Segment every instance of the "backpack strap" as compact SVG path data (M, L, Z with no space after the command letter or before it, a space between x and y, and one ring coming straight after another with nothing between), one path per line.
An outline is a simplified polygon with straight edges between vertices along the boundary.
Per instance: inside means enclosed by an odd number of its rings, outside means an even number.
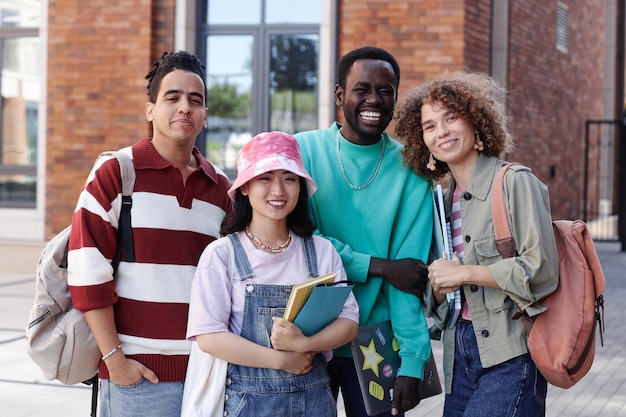
M99 385L99 380L98 373L88 380L83 382L83 383L87 385L92 385L91 412L89 417L97 417L97 408Z
M117 245L115 254L111 262L113 269L113 277L116 276L118 267L121 260L122 252L124 252L126 261L131 262L135 262L134 253L134 246L132 232L131 214L132 202L132 195L134 188L136 176L132 159L128 154L120 151L105 151L100 154L98 158L105 156L113 156L119 161L122 186L122 201L118 224L117 237ZM90 416L95 417L97 412L99 378L97 374L89 380L83 382L88 385L92 385L91 411Z
M135 262L131 220L132 196L135 180L135 173L132 159L125 153L117 151L115 155L119 161L122 181L122 202L118 232L119 232L121 229L121 239L118 233L118 248L122 247L125 254L125 260L128 262Z
M105 151L100 154L99 158L103 156L113 156L119 161L122 184L122 201L117 234L117 249L111 264L112 264L115 276L118 267L121 260L122 252L125 256L125 261L130 262L135 262L134 251L134 245L133 241L131 219L132 197L135 181L135 172L133 162L131 158L127 153L119 151Z
M503 258L509 258L514 256L515 252L515 243L511 234L503 191L503 180L507 170L515 166L522 166L520 163L512 162L500 168L495 177L492 186L492 214L494 226L496 242L496 247L498 251Z
M511 162L501 167L495 177L492 186L492 214L494 226L496 243L496 248L503 258L509 258L515 256L516 251L515 247L515 243L511 233L504 197L504 177L508 169L517 166L523 167L523 165L515 162ZM530 330L533 320L522 308L518 306L519 311L512 316L514 320L522 318L527 334L530 334Z

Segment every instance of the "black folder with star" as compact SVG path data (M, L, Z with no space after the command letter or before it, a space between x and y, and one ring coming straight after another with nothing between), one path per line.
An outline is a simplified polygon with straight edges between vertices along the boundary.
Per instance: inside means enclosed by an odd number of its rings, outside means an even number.
M351 347L359 382L367 413L371 416L390 410L394 382L400 366L399 348L396 340L394 339L390 321L383 322L360 326L358 335L351 343ZM424 370L424 377L420 384L420 393L422 399L441 394L442 390L434 358L432 355Z

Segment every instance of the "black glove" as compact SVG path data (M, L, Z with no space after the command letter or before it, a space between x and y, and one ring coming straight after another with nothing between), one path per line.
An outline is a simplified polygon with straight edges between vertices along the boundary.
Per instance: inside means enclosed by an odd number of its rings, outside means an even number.
M397 415L405 412L417 406L421 402L420 388L419 390L420 379L406 376L398 376L394 383L392 405L392 415Z

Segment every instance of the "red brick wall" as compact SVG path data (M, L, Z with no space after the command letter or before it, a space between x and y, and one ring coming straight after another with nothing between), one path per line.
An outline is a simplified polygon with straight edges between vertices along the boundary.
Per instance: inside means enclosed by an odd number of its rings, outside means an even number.
M175 14L175 4L176 0L152 0L152 11L151 56L151 63L162 55L165 51L170 52L174 52L174 36Z
M517 160L530 166L538 177L549 186L554 218L577 218L582 212L585 120L590 119L602 119L604 55L604 2L568 1L569 13L568 52L561 52L555 48L556 30L556 2L544 2L541 7L537 7L537 1L527 0L510 1L510 27L508 88L510 92L510 109L513 116L511 129L516 142L516 151L509 156L509 160Z
M465 9L463 0L342 0L339 9L338 57L358 47L369 45L385 48L398 60L401 70L401 79L398 100L402 100L403 92L427 78L439 73L444 69L456 70L464 68L464 41ZM394 124L387 130L392 133Z
M149 131L143 109L147 99L144 76L150 69L154 60L162 51L173 48L174 0L122 0L115 2L96 0L87 2L76 0L50 0L48 26L46 191L46 237L50 237L69 223L81 187L96 157L101 151L126 146L147 135Z
M142 111L146 101L144 76L164 50L173 51L175 0L121 0L117 2L65 0L50 0L48 27L48 79L46 197L46 237L50 236L68 223L81 187L95 158L100 151L127 145L150 133ZM512 129L518 148L508 157L531 166L539 177L550 186L554 217L579 217L582 186L584 127L586 119L602 119L604 2L569 0L569 52L563 53L555 50L556 2L540 2L536 0L510 0L508 83L512 115ZM400 101L406 89L446 69L489 72L490 60L491 0L340 0L338 22L338 57L357 47L371 45L387 49L396 57L401 67Z
M465 15L464 40L465 44L464 53L464 69L474 72L490 73L490 60L491 56L490 52L491 44L491 21L492 17L491 8L491 4L492 0L467 0L465 3Z
M565 53L556 50L556 2L541 2L537 0L509 0L508 86L510 93L511 129L518 148L507 157L531 166L536 174L550 187L552 208L555 217L578 217L582 215L584 128L586 119L602 119L602 79L604 68L604 2L573 0L565 2L569 7L569 51ZM491 0L342 0L339 9L338 57L352 49L369 44L387 49L395 56L401 67L400 101L407 88L445 70L463 69L489 73L491 53ZM393 131L393 123L388 130Z

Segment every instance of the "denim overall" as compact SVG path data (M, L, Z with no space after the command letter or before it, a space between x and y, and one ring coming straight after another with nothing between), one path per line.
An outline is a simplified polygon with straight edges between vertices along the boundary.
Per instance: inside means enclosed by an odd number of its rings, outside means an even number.
M308 374L296 375L280 370L248 367L232 364L228 364L224 416L279 417L303 416L310 417L333 417L337 415L336 404L330 391L326 360L321 353L313 358L313 367ZM270 318L274 316L282 317L292 285L266 285L256 284L251 281L246 290L241 336L263 346L270 347L270 335L273 322ZM254 276L247 257L237 235L230 233L229 238L233 244L235 265L242 281L250 280ZM316 259L313 238L304 238L304 245L308 270L311 277L317 275Z

